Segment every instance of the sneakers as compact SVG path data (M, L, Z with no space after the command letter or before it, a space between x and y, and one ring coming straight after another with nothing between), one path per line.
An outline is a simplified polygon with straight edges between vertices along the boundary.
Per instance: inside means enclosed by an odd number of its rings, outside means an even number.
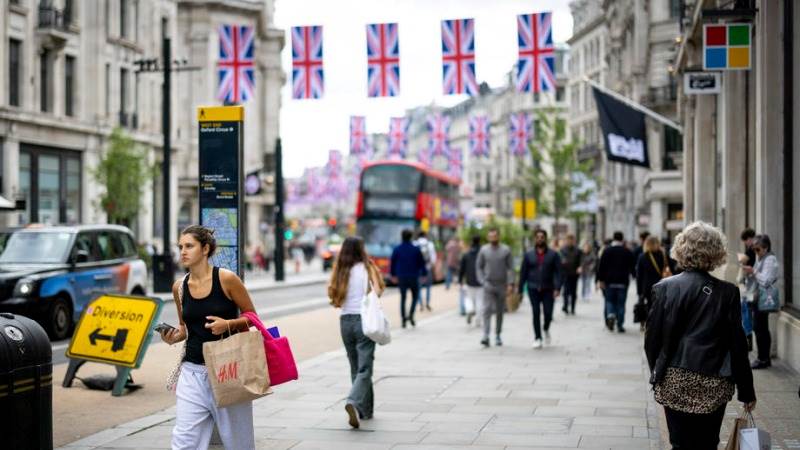
M496 346L501 346L503 345L501 337L499 335L497 336L496 337L496 341L495 339Z
M355 429L358 429L360 425L359 422L358 415L355 408L352 404L349 403L345 405L345 410L348 415L348 422L351 427Z
M540 349L544 346L543 345L542 339L539 338L534 340L533 347L535 349Z
M488 348L490 346L488 337L483 339L480 342L480 343L484 348Z
M619 328L618 326L618 330L617 328L618 333L625 333L626 331L624 327L620 326Z
M466 315L466 321L468 325L470 325L472 321L472 319L474 315L474 313L470 313Z
M549 332L550 331L544 331L544 344L549 345L551 344L551 336Z

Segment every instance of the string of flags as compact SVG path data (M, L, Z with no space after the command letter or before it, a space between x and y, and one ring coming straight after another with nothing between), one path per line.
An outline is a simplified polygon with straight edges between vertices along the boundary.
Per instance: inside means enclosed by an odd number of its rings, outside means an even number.
M555 91L555 49L552 36L552 12L517 15L518 41L518 58L515 83L518 92ZM219 58L217 64L218 80L217 99L226 104L241 104L254 97L255 88L254 53L254 26L222 25L219 29ZM479 94L476 70L476 47L475 18L441 20L442 78L442 91L444 95L466 94L474 96ZM398 23L366 24L367 97L394 97L400 95L400 39ZM325 91L325 76L323 50L323 27L319 25L291 27L292 75L292 99L321 99Z

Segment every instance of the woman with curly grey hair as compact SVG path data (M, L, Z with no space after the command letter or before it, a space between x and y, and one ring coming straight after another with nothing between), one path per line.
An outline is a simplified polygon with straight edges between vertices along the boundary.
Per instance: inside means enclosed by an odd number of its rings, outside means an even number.
M645 339L645 349L651 372L650 382L654 387L656 401L663 405L673 449L716 449L726 404L732 399L735 388L745 410L750 411L755 407L756 401L745 335L741 326L741 312L739 288L732 284L715 278L708 273L724 263L727 256L725 235L717 228L705 222L695 222L685 228L677 237L671 251L672 256L685 271L678 275L664 279L652 287L653 304L648 318Z

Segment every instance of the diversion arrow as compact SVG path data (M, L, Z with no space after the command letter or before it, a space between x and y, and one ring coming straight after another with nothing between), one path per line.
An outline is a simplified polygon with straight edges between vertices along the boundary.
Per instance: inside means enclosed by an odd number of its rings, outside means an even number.
M113 336L100 334L101 328L96 328L89 336L90 344L94 346L97 345L97 340L112 341L112 346L111 350L115 352L124 348L124 346L127 336L129 329L118 329L116 335Z

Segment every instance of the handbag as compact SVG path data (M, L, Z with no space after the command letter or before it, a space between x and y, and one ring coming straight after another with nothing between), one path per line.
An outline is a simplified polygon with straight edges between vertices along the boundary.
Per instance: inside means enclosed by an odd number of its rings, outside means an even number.
M363 334L380 345L385 345L391 342L390 324L384 313L378 296L376 292L372 287L371 279L368 283L369 290L364 296L362 302L360 315Z
M757 303L758 311L763 312L777 312L780 308L779 292L774 283L766 287L758 286L757 291Z
M518 310L521 303L522 294L515 291L506 296L506 308L508 312L514 312Z
M258 316L255 312L245 312L241 315L250 321L251 326L255 327L262 335L263 344L269 376L271 386L276 386L294 380L298 379L298 372L296 364L288 339L284 336L276 338L271 335Z
M657 273L660 274L661 278L666 278L672 276L672 273L669 267L668 261L665 254L663 260L663 268L660 268L656 262L651 252L647 252L650 260Z
M741 415L735 419L726 445L725 450L739 450L739 431L743 428L747 427L748 424L745 411L743 411Z
M188 327L185 327L186 331L186 335L178 360L168 376L166 383L166 389L171 392L175 392L180 374L182 364L186 354L186 347L188 340ZM188 272L184 277L178 288L178 300L181 305L181 311L183 304L183 285L189 276Z
M208 378L217 407L224 407L257 399L271 393L264 347L260 333L256 331L248 331L234 334L222 339L203 343L203 355L208 373Z
M739 429L739 435L738 450L771 450L771 436L766 430L756 427L752 414L748 412L747 414L748 426Z
M753 331L753 325L751 312L749 304L747 301L741 301L741 307L742 325L745 335L750 335Z
M634 313L633 319L634 323L644 323L647 321L647 317L648 313L646 305L641 297L640 297L639 301L635 304L633 313Z

